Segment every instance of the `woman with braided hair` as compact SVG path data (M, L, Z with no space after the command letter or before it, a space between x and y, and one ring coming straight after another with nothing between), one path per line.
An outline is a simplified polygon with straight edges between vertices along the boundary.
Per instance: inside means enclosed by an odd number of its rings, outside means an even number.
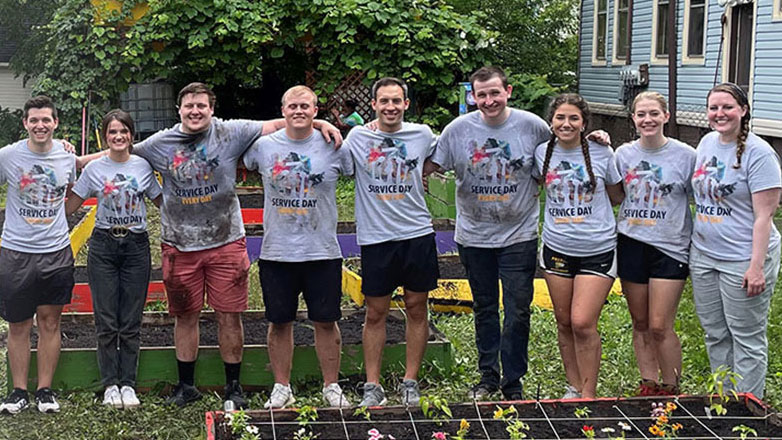
M615 220L611 205L620 202L622 197L621 176L617 170L612 150L587 140L585 135L590 115L586 101L578 94L562 94L552 102L549 119L552 131L550 141L539 145L535 151L535 162L546 192L545 214L540 255L540 265L544 270L557 321L559 347L568 381L565 398L595 398L601 352L601 344L597 323L604 302L616 276L615 246L616 242Z
M713 131L702 138L697 149L696 165L692 180L696 211L690 256L690 266L696 310L705 334L705 340L712 370L724 365L741 376L736 385L736 391L752 393L759 398L763 398L768 354L766 331L769 307L780 264L780 236L772 220L782 192L782 178L778 156L769 144L749 130L750 108L747 94L735 84L725 83L713 87L707 96L707 116Z

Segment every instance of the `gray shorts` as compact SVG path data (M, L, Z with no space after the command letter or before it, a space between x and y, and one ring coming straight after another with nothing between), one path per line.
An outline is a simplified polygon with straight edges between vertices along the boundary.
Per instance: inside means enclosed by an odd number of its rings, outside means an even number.
M38 306L45 305L65 305L70 303L72 291L74 286L74 261L71 248L69 246L61 250L42 254L20 252L0 247L0 317L11 323L23 322L33 317Z

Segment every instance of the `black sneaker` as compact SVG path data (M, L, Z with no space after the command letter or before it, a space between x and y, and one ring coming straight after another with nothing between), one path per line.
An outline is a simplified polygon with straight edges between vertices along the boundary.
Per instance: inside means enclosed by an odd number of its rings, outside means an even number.
M180 383L175 387L171 396L166 401L167 404L174 404L181 408L194 401L201 399L202 395L197 388L191 385Z
M237 410L247 408L247 401L244 396L241 386L238 380L234 380L229 383L225 385L224 402L226 403L229 401L233 402L233 408Z
M28 391L26 390L18 388L14 388L12 392L5 398L0 406L0 413L16 414L27 408L30 404Z
M54 392L48 387L37 390L35 395L37 408L41 413L55 413L60 411L60 406L55 397Z
M503 397L505 401L518 401L523 400L523 394L522 390L516 390L518 391L513 391L507 392L503 391Z
M481 400L485 399L498 390L498 386L487 382L481 381L471 389L468 393L468 398L475 400Z

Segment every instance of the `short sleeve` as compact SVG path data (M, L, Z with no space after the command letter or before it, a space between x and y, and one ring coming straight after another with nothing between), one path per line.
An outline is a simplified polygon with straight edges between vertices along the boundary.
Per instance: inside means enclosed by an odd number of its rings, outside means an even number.
M6 183L8 179L7 171L5 165L9 163L8 158L8 153L11 149L11 145L3 147L0 151L0 184Z
M257 170L259 166L259 160L261 145L261 143L256 141L245 153L243 156L243 162L245 167L249 170Z
M94 168L93 164L97 162L90 162L84 169L81 175L72 188L72 192L82 199L86 200L94 195L94 191L92 191L90 187L91 177Z
M72 162L71 169L69 175L68 183L69 183L73 184L76 180L77 172L77 168L76 164L77 160L75 155L71 155L72 157Z
M146 196L151 200L154 200L162 194L162 189L155 174L150 168L149 173L150 171L151 177L150 175L149 183L145 191Z
M551 135L551 130L550 132L549 125L541 118L536 116L536 122L534 128L536 135L535 145L538 145L549 140Z
M439 136L434 134L430 129L429 133L431 137L431 141L429 146L428 147L426 152L426 156L427 158L431 157L434 153L436 149L438 141L439 141Z
M606 176L606 180L607 184L612 185L618 184L622 181L622 177L619 171L617 166L617 162L614 154L612 151L608 151L609 157L607 161ZM609 147L602 147L605 148L611 148Z
M344 176L352 176L354 173L354 162L351 154L349 150L343 147L338 150L338 154L340 166L340 173Z
M447 126L442 135L437 140L436 146L430 160L445 170L453 170L453 162L449 139L451 137Z
M238 120L230 120L222 122L230 131L234 140L231 145L236 149L235 154L240 155L249 149L251 145L261 137L263 129L264 121Z
M775 152L769 147L764 146L757 149L763 148L763 150L754 155L747 165L748 169L747 174L748 185L751 193L754 193L768 189L782 187L782 179L779 159Z

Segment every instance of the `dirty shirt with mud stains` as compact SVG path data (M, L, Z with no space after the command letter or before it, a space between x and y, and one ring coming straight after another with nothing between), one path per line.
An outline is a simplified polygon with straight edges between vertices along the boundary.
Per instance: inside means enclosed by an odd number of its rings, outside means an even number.
M283 129L256 141L243 157L244 164L250 170L258 170L262 177L264 189L264 235L260 257L264 260L287 262L299 262L342 258L336 232L337 221L336 185L339 175L352 175L353 164L349 151L343 148L335 151L332 145L327 143L319 131L314 131L307 139L297 140L289 138Z
M261 135L263 122L243 120L222 120L214 117L208 131L195 134L188 134L181 131L181 124L157 133L134 147L132 152L146 159L163 177L163 202L161 206L161 240L183 252L196 251L215 248L240 239L245 235L239 202L234 190L237 164L241 156Z
M550 138L549 126L539 117L527 111L512 109L505 123L492 127L483 121L480 111L475 111L459 117L445 127L431 160L446 170L454 170L456 177L456 204L457 212L455 241L463 246L483 248L498 248L536 239L539 213L536 182L532 177L535 147Z

